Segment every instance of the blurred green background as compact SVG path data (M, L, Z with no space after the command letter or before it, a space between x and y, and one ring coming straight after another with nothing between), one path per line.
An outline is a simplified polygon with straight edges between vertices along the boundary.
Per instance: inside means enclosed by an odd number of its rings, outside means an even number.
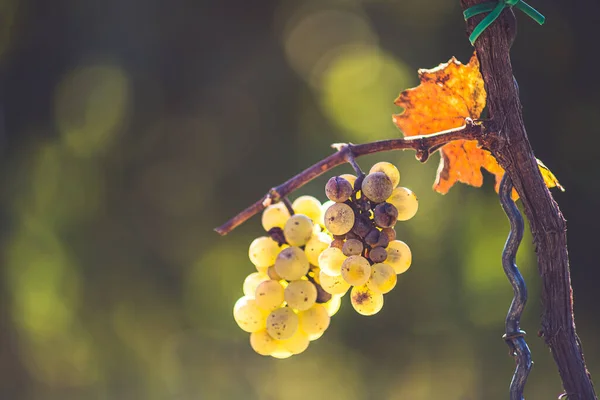
M159 0L0 0L0 138L1 174L0 399L178 399L476 400L506 398L514 364L500 335L512 292L501 268L500 255L509 228L488 175L483 189L457 186L445 197L431 191L439 157L421 166L411 152L382 154L359 160L365 169L380 159L398 164L404 185L416 191L421 209L413 220L398 225L399 237L413 248L413 267L401 279L380 313L367 319L356 314L346 299L326 334L301 355L283 361L257 356L232 318L232 305L242 293L243 278L254 270L247 257L247 245L262 233L258 216L223 239L211 230L265 193L269 189L330 153L329 143L344 141L360 142L400 136L391 121L396 94L417 83L416 69L433 67L454 55L465 63L473 50L467 40L458 0L169 1ZM600 376L600 319L598 315L598 167L596 163L600 82L595 75L600 2L531 1L548 19L543 28L519 14L519 34L512 53L530 139L537 155L554 171L568 192L553 192L568 221L577 324L592 377ZM539 328L539 280L531 236L526 235L517 260L529 284L530 299L523 322L535 362L525 394L528 399L556 399L562 387L550 353L536 333ZM323 199L324 176L299 191Z

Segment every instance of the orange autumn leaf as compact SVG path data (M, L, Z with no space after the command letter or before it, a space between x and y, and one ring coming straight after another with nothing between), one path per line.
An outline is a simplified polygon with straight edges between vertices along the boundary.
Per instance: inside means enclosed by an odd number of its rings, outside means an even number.
M454 58L432 69L422 69L418 71L421 84L417 87L403 91L395 101L396 105L405 108L402 113L393 115L393 121L403 131L405 136L425 135L463 126L467 117L475 120L479 118L486 104L486 93L480 72L478 59L474 53L468 64L464 65ZM447 144L440 149L441 157L434 188L439 193L446 194L457 181L477 187L482 187L483 181L482 168L495 175L497 191L504 171L490 152L478 147L477 141L459 140ZM550 170L537 160L545 183L549 187L556 186L564 190ZM513 191L513 198L519 198Z

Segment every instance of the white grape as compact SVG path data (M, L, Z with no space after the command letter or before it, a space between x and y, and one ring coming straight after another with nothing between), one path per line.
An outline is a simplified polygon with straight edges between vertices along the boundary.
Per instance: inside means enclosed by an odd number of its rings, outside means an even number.
M409 246L405 243L399 240L394 240L389 243L386 249L387 253L387 257L385 263L390 265L395 270L396 274L400 274L406 272L410 268L412 260L412 254Z
M291 246L304 246L311 237L313 233L313 224L310 218L301 214L295 214L286 221L283 230L286 241Z
M310 340L314 340L321 336L328 327L330 322L330 317L325 307L320 304L316 304L307 310L298 313L300 329L307 334Z
M392 163L386 162L379 162L374 164L368 173L380 172L384 173L388 177L392 183L392 188L398 186L400 179L400 174L398 170Z
M397 282L397 276L394 269L390 265L383 263L378 263L371 266L371 275L369 279L366 284L367 287L374 292L384 294L390 292L395 286Z
M339 310L341 306L341 300L343 295L332 295L331 299L328 301L321 304L326 308L327 312L330 317L336 314Z
M318 264L322 271L331 276L336 276L341 274L341 268L343 263L346 259L346 257L340 249L336 247L329 247L323 251L319 256L318 260Z
M309 263L315 266L319 266L319 257L322 252L329 247L332 240L330 236L323 232L318 233L313 235L310 240L306 243L304 251L308 259Z
M250 245L249 250L249 260L258 268L265 268L273 265L277 256L281 249L276 242L269 237L264 236L255 239Z
M361 286L356 286L351 289L351 303L353 307L359 314L367 316L373 315L377 313L382 309L384 301L383 294L372 291L365 285Z
M321 204L319 200L314 197L305 195L299 197L292 203L292 207L295 213L305 215L311 219L314 224L318 224L321 213Z
M290 338L278 341L278 344L286 350L293 354L299 354L303 352L308 348L310 340L307 334L300 329L297 329L295 333Z
M247 276L244 281L243 286L243 291L244 295L251 297L255 296L256 289L259 284L265 281L270 279L268 275L264 273L258 272L254 272Z
M346 282L353 286L359 286L365 284L368 280L370 276L371 272L371 266L368 260L364 257L355 255L347 258L342 265L341 272L342 276Z
M292 309L288 307L280 308L273 311L268 315L266 323L267 327L267 331L274 339L283 340L292 337L298 328L299 322L299 317Z
M329 207L325 213L324 220L326 229L334 235L343 235L350 231L354 225L355 215L351 207L343 203L335 203Z
M276 340L271 337L265 329L261 329L261 330L251 333L250 338L250 344L253 350L257 353L264 356L268 356L272 354L278 348L278 344Z
M307 273L309 269L309 263L306 255L303 250L298 247L292 246L281 251L275 261L275 270L280 277L290 281L299 279Z
M387 200L387 202L395 206L398 212L398 217L396 218L400 221L405 221L411 219L417 213L418 209L418 200L415 194L410 189L403 187L399 187L394 189L391 195Z
M314 284L307 280L297 280L289 283L284 292L284 297L289 307L301 311L305 310L311 307L315 304L317 297L317 290Z
M290 218L290 214L285 204L281 203L277 203L267 206L263 212L261 221L263 228L267 231L275 227L283 228L286 222Z
M328 293L334 295L338 295L346 293L350 287L350 284L345 281L341 275L333 276L327 275L322 269L319 274L319 283L323 289Z
M258 307L255 300L248 296L244 296L235 303L233 311L234 318L239 327L246 332L255 332L265 327L266 319L266 313Z
M255 298L257 306L265 310L270 311L280 307L284 300L284 289L279 281L271 280L267 280L260 283L257 287L255 293Z

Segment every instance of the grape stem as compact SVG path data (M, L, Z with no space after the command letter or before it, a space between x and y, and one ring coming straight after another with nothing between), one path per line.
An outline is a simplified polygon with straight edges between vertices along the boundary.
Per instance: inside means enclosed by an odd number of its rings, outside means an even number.
M438 150L444 145L455 140L476 140L483 144L488 135L487 128L488 121L477 121L467 118L464 126L428 135L415 136L399 139L391 139L355 145L350 143L336 143L331 146L337 151L296 175L280 185L272 188L260 199L214 230L221 235L225 235L270 205L280 201L288 195L324 173L344 163L350 163L358 173L363 173L354 160L361 156L387 151L412 149L416 151L416 158L423 163L429 158L430 154Z

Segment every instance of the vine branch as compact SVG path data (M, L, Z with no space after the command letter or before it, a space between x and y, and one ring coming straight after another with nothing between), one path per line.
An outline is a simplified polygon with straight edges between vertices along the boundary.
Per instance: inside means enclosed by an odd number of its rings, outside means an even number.
M339 143L331 145L337 151L296 175L280 185L272 188L260 199L214 230L221 235L225 235L271 204L279 201L283 198L329 170L344 163L353 164L355 158L365 155L394 150L415 150L417 159L422 162L426 162L432 152L436 151L449 142L462 139L467 140L477 140L482 144L487 134L485 121L476 121L466 118L464 126L457 128L429 135L414 136L401 139L391 139L356 145L348 143Z

